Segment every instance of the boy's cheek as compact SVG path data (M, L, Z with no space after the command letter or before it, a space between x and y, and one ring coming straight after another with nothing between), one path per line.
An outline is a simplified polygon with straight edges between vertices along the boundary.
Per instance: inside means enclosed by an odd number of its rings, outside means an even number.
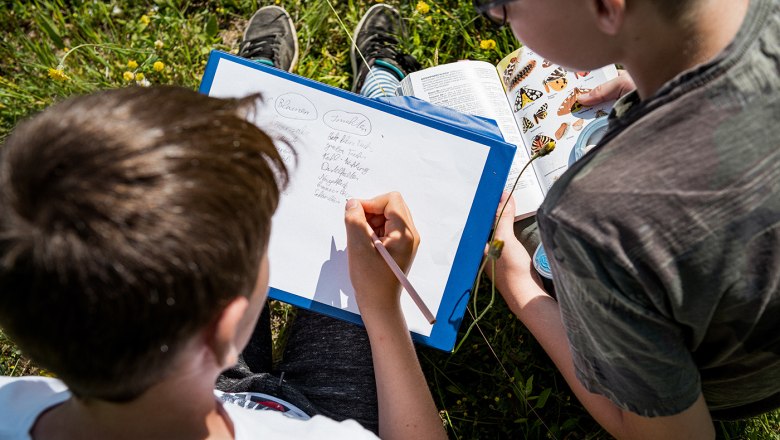
M568 69L589 70L608 64L613 61L604 61L609 57L599 51L604 42L593 20L592 13L584 1L539 0L534 2L528 1L521 1L510 3L512 8L508 8L507 22L515 35L522 43L541 56Z

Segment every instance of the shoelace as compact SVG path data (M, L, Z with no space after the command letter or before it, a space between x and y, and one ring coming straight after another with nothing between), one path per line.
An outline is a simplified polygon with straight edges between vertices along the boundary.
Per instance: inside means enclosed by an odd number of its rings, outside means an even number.
M367 38L365 43L366 43L364 55L367 59L374 58L383 58L396 59L398 55L394 47L398 44L398 40L394 37L388 34L382 33L378 33Z
M275 58L275 45L277 37L275 34L261 37L244 41L240 45L239 54L243 57L252 59L257 58L266 58L272 60Z
M392 35L385 33L378 33L371 36L366 39L364 56L368 59L377 58L394 60L406 72L415 71L419 69L419 64L413 56L397 52L398 40Z

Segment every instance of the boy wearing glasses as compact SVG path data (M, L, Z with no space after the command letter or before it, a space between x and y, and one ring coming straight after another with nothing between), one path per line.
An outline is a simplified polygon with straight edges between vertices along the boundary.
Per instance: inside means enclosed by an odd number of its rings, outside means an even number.
M585 407L612 434L620 438L714 438L713 419L745 418L780 406L780 242L780 62L780 5L774 0L518 0L474 3L478 9L497 24L508 24L521 41L548 60L582 71L617 62L628 70L637 88L616 103L607 133L597 147L576 164L555 184L537 214L542 240L551 262L558 303L541 288L527 253L513 233L513 200L497 227L497 237L507 243L493 278L508 304L541 343ZM626 86L625 76L611 87Z

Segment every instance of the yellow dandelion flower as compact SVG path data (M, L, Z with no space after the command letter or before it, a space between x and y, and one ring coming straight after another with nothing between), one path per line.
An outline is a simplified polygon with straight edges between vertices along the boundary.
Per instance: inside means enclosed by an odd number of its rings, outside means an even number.
M141 72L139 72L135 74L135 79L138 81L143 81L145 77L145 75Z
M490 50L495 49L496 45L496 42L492 39L489 39L485 40L481 40L480 43L480 48L484 50Z
M156 72L160 72L164 70L165 66L165 64L164 63L160 61L156 61L153 65L153 70Z
M145 15L142 15L139 20L143 25L147 25L150 23L150 19L149 16Z
M138 67L138 63L134 60L129 60L127 63L127 67L130 69L135 69Z
M416 7L416 11L422 14L427 14L430 10L430 6L425 2L421 0L417 3Z
M70 79L70 77L66 75L62 69L58 69L50 68L48 70L48 76L52 79L56 81L66 81Z
M132 81L135 77L135 75L134 73L129 71L125 71L123 74L123 79L128 82Z
M164 45L163 41L158 39L158 40L155 41L154 44L155 49L159 50L163 48L164 46Z
M63 51L66 53L70 51L70 48L66 47L65 48L64 46Z

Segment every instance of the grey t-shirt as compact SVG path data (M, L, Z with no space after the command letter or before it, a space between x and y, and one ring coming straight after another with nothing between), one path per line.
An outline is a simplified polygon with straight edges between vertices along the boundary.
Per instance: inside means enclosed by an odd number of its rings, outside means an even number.
M714 418L747 417L780 405L780 7L777 0L752 0L745 20L735 40L715 60L679 75L646 101L640 101L634 93L623 98L610 117L610 127L600 145L578 162L555 184L538 213L542 239L549 256L560 306L573 354L577 375L587 389L604 395L623 408L645 416L672 415L687 409L702 391Z

